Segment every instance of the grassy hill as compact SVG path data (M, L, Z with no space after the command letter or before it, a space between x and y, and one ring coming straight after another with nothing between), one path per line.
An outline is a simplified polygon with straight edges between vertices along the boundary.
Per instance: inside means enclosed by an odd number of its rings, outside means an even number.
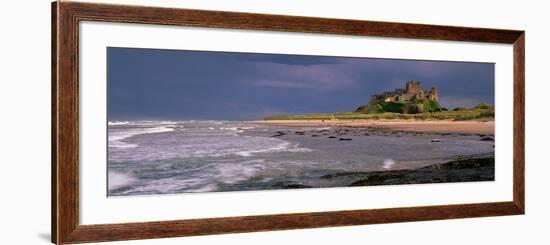
M366 105L361 106L354 112L359 113L368 114L385 113L389 112L394 113L415 114L417 113L434 112L439 112L444 110L437 102L432 100L426 99L419 99L415 100L406 101L390 102L386 102L382 100L373 100Z
M402 103L398 102L380 102L382 101L372 102L358 108L353 112L320 113L314 114L290 115L284 115L274 116L263 118L266 120L328 120L337 119L341 120L364 119L370 119L374 120L383 119L405 119L428 120L456 120L454 121L481 119L486 119L490 120L494 118L494 106L484 103L479 104L471 108L456 108L451 111L441 107L435 101L427 100L420 100L416 101L410 101Z

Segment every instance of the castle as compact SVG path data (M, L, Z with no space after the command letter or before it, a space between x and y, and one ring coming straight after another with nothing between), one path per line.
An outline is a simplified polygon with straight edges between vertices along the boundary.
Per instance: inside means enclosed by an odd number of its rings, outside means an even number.
M390 92L384 92L381 94L377 94L372 96L372 100L379 100L383 99L386 102L405 101L417 99L429 99L438 102L438 91L436 87L433 87L429 90L422 90L421 86L421 82L415 82L411 80L406 83L406 89L396 89Z

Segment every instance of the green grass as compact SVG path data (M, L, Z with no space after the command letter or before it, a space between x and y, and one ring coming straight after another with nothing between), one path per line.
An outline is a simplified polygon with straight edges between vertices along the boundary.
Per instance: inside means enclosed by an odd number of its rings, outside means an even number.
M452 120L457 121L481 119L490 119L494 118L494 107L490 106L482 107L478 105L470 109L462 108L460 110L446 111L445 110L433 112L412 113L383 112L373 113L351 112L326 113L294 115L284 115L274 116L263 118L266 120L328 120L335 119L342 120L365 119L377 120L382 119L400 119L405 120L409 119L420 120Z
M358 107L355 112L360 113L370 114L377 113L389 113L387 112L396 113L400 113L413 114L420 113L441 111L442 109L437 102L432 100L426 99L418 99L414 100L404 101L386 102L381 100L374 100L365 105Z

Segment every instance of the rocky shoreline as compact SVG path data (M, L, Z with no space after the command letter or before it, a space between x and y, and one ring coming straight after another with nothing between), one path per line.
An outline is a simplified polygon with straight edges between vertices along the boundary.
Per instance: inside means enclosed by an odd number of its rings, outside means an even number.
M289 135L294 135L316 137L324 137L329 139L333 139L341 141L352 141L353 137L370 136L383 136L402 137L407 135L410 136L422 136L426 135L437 136L470 136L474 135L479 137L481 141L494 141L494 137L492 134L472 133L452 133L442 132L420 131L415 131L395 129L382 126L364 126L360 127L354 126L337 126L329 129L309 130L281 130L270 136L273 137L283 137ZM439 142L436 138L431 143L435 143Z
M379 171L357 172L346 172L326 174L318 178L329 181L334 180L340 182L349 182L344 186L365 186L411 184L434 183L468 182L479 181L494 181L494 154L485 154L479 155L458 156L453 160L443 163L434 164L413 169L398 169ZM311 129L297 128L293 130L283 130L277 131L270 137L316 137L321 139L338 141L343 142L356 140L360 137L367 137L374 136L383 137L428 136L426 139L432 144L440 144L451 137L458 137L463 136L478 137L479 141L494 142L494 135L490 134L475 133L443 132L399 130L382 126L371 125L369 126L336 126L320 129ZM268 189L291 189L324 187L322 186L312 186L299 182L277 182Z
M384 185L407 184L436 183L466 182L479 181L494 181L494 157L484 157L482 158L467 158L454 160L450 162L441 164L436 164L412 170L399 170L372 172L365 174L362 179L351 184L348 186L367 186Z
M446 163L430 165L416 169L408 169L381 171L365 172L346 172L330 174L320 176L321 179L333 180L339 178L356 179L346 186L368 186L389 185L412 184L441 183L471 182L478 181L494 181L494 156L482 156L480 157L463 157ZM286 183L280 182L271 187L274 189L288 189L311 188L315 188L315 186L309 186L299 183Z

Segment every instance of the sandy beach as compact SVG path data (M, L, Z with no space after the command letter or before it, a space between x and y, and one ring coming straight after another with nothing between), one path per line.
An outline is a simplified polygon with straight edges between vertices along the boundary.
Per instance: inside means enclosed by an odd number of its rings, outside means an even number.
M447 120L431 121L405 120L263 120L253 122L268 125L293 126L329 126L352 127L379 127L397 131L418 132L443 133L452 133L475 134L494 135L494 120L486 121L473 120L469 121L445 121Z

